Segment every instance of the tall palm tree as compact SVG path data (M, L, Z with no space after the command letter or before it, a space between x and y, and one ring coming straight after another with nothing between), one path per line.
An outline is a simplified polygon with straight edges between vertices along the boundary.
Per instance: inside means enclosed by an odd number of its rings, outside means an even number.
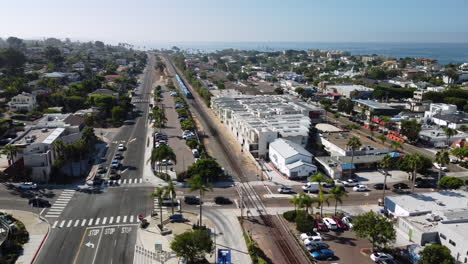
M390 146L394 151L398 151L398 150L403 148L401 143L397 141L392 141L390 142Z
M351 149L352 158L351 159L351 167L354 163L354 151L363 145L361 143L359 138L354 136L353 137L349 139L346 145L349 149ZM351 169L351 175L349 176L352 176L352 166Z
M165 191L164 196L167 197L167 196L171 198L171 203L172 215L174 215L174 202L176 198L176 192L174 182L173 184L172 180L169 180L167 186L165 186Z
M335 186L331 191L331 198L335 200L335 211L334 215L336 216L337 212L337 207L338 203L342 204L343 202L342 198L346 197L347 195L346 190L340 186Z
M3 154L7 156L8 162L9 165L13 164L15 158L18 152L18 150L16 146L12 145L9 144L9 145L4 146L3 151L2 149L1 154Z
M319 200L320 209L320 213L321 219L323 216L323 206L326 202L327 205L329 205L329 199L330 197L324 194L323 191L319 191L318 202Z
M155 192L151 193L150 197L151 196L153 198L157 198L158 200L158 204L160 211L160 220L161 230L163 227L163 222L162 211L163 199L165 196L165 188L163 187L156 187L155 190Z
M448 128L448 127L443 129L445 134L446 134L447 138L447 147L451 146L450 145L450 139L457 134L458 134L458 131L456 129Z
M450 161L450 157L448 151L444 150L441 150L436 153L435 161L439 166L438 178L437 185L439 189L439 184L441 177L442 171L442 167L446 166Z
M315 202L313 198L310 196L304 193L301 193L300 195L302 200L301 203L304 208L305 206L306 213L309 214L309 209L313 204Z
M409 156L409 166L412 170L412 190L410 190L414 193L416 178L416 174L417 170L421 168L422 164L422 156L418 153L416 153Z
M302 199L300 195L300 194L298 195L293 195L293 196L289 201L289 203L293 204L295 208L295 212L297 213L297 208L300 208L300 205L302 201L301 199Z
M382 200L385 210L385 199L386 185L388 173L388 169L392 166L392 158L389 154L385 155L380 164L380 165L384 170L384 182Z
M385 140L386 142L387 138L385 135L381 134L378 136L377 137L382 143L382 145L385 145Z
M190 191L199 191L200 205L199 221L199 225L202 226L202 211L203 197L206 191L212 191L212 185L208 183L205 183L201 177L198 175L196 175L189 181Z

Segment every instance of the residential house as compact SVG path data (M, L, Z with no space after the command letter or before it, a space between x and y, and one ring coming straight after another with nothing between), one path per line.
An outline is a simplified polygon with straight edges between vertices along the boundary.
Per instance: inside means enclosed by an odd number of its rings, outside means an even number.
M10 108L11 111L18 112L30 112L34 110L37 106L36 96L32 94L24 92L21 93L11 98L10 102L8 104Z
M317 173L317 168L312 162L314 156L303 147L295 143L284 139L280 138L274 140L269 146L269 159L278 170L289 178L304 178Z

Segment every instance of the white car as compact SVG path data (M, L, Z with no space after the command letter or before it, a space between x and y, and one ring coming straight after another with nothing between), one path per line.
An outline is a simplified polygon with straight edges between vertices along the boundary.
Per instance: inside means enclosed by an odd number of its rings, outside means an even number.
M119 144L118 147L118 151L124 151L125 149L125 148L124 144Z
M342 218L342 222L347 225L350 229L353 227L352 220L353 222L354 218L353 216L345 216Z
M353 187L358 185L358 181L354 179L347 179L349 180L344 180L340 182L346 187Z
M386 253L380 252L375 252L370 255L371 260L373 260L375 262L386 260L389 260L387 259L393 260L393 256L390 255Z
M313 232L302 233L300 236L300 238L303 242L306 239L312 239L312 240L317 238L322 239L321 235L317 232L311 231Z
M323 221L329 230L337 230L338 228L336 222L331 218L323 218Z
M281 194L289 194L293 192L293 191L292 187L288 186L280 186L282 187L278 188L278 192Z
M441 170L445 172L448 171L448 168L444 166L441 166L437 163L433 163L434 167L439 170Z
M312 244L318 243L322 243L323 242L321 237L310 237L312 238L307 238L303 240L304 245L306 246Z
M173 165L173 162L170 160L163 159L162 161L158 161L156 164L159 166L168 166Z
M360 192L370 191L369 190L369 188L365 185L358 185L354 187L353 186L353 191Z
M30 182L24 182L26 183L22 183L17 186L18 188L23 189L37 189L37 184Z

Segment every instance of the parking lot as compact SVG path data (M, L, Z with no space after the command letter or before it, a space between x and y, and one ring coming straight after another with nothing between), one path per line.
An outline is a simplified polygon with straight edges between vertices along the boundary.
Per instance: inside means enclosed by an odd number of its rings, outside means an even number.
M357 172L355 173L359 182L362 184L366 184L366 185L370 184L383 183L384 181L384 174L379 171L374 171L370 172ZM387 184L391 184L399 182L403 182L408 181L408 173L405 172L400 170L392 170L388 171L389 175L387 178Z

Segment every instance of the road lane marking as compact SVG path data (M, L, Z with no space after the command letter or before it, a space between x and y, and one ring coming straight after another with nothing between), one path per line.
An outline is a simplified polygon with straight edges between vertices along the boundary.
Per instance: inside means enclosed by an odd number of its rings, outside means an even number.
M114 217L112 215L109 220L109 224L112 224L113 222Z
M62 209L58 209L54 208L53 210L52 208L48 210L50 211L47 213L59 213L64 210Z
M92 263L93 264L95 263L96 258L98 251L97 249L99 249L100 242L102 237L103 232L102 231L99 237L95 252Z
M122 183L122 184L126 184L127 179L124 179Z
M57 218L60 216L58 215L50 215L46 214L45 217L52 218Z
M52 227L53 228L55 228L57 226L58 222L59 221L55 221Z
M119 184L121 184L121 180L120 179L116 182Z
M131 184L133 179L129 179L129 182L127 183Z
M132 215L130 215L130 217L129 222L132 223L133 221L134 216Z
M84 233L83 231L83 235L81 241L79 245L77 254L74 257L73 264L76 264L79 254L85 238L86 236L86 232L87 234L86 230Z
M58 202L68 202L72 199L70 198L59 198L55 201Z
M88 226L92 225L93 221L92 217L90 220L89 218Z
M86 222L86 219L83 219L81 226L83 226L81 227L85 226Z
M108 217L104 217L102 223L104 226L106 224L107 218Z
M64 220L63 220L60 225L60 227L61 229L64 225L66 221Z
M116 220L117 225L120 221L120 216L117 216L116 219Z
M75 226L76 228L79 224L79 220L78 218L75 222L74 228Z
M72 224L73 220L69 220L69 223L68 221L67 227L70 227Z
M122 223L126 223L127 219L127 215L123 216L123 218Z
M100 218L97 218L95 224L95 225L99 225L100 221Z

